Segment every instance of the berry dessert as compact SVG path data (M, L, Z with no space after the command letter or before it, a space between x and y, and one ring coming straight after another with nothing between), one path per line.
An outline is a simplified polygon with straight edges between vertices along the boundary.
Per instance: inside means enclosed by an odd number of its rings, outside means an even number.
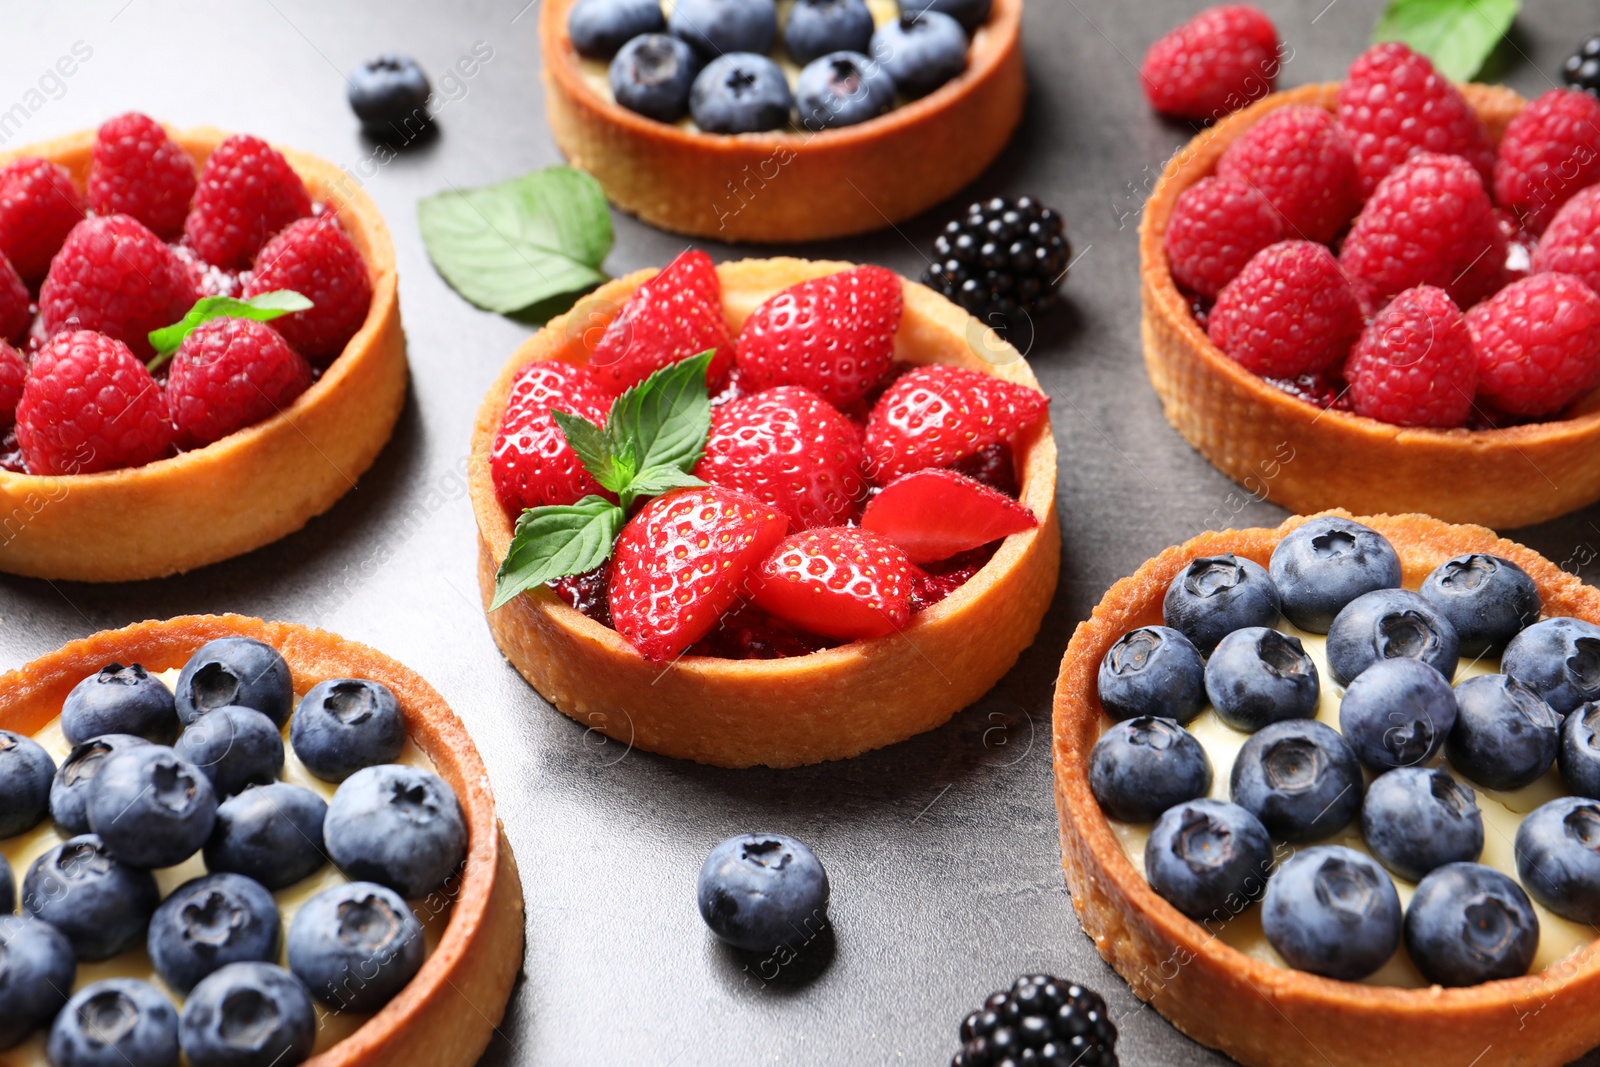
M984 171L1008 142L1020 119L1026 90L1020 36L1023 0L964 0L954 3L919 0L552 0L541 12L540 31L549 119L558 144L572 164L594 175L614 204L665 230L728 241L776 242L821 239L871 231L917 214L952 195ZM940 167L920 165L936 154Z
M1071 639L1056 687L1053 752L1064 867L1078 916L1108 962L1181 1031L1247 1065L1371 1063L1371 1034L1384 1034L1385 1058L1408 1063L1566 1063L1600 1042L1600 1027L1578 994L1600 975L1593 923L1600 919L1600 864L1592 843L1600 823L1600 593L1535 553L1484 529L1413 515L1362 518L1334 511L1268 528L1207 533L1165 552L1113 587ZM1189 634L1227 629L1203 665ZM1537 1040L1524 1028L1526 1004L1542 1005ZM1195 701L1195 674L1204 674L1205 698Z
M386 443L403 402L407 373L390 239L375 205L341 170L319 159L210 129L170 131L145 116L130 112L89 131L18 150L0 173L0 344L0 512L6 516L0 570L50 578L108 582L166 576L242 554L294 532L345 494Z
M1202 133L1168 163L1140 224L1145 365L1169 421L1225 474L1299 513L1335 506L1371 513L1419 512L1501 528L1542 522L1600 498L1600 414L1592 397L1600 383L1600 268L1595 251L1600 222L1600 100L1575 88L1552 89L1530 102L1502 87L1451 84L1420 54L1392 41L1373 46L1352 64L1344 81L1268 95ZM1548 478L1528 479L1530 465Z
M507 364L478 412L469 477L480 537L480 581L492 634L511 662L558 710L629 745L712 764L790 766L852 756L937 726L988 690L1031 642L1053 591L1059 560L1053 501L1055 456L1045 398L1024 361L1003 341L992 365L969 340L983 328L944 297L881 268L791 259L749 260L716 267L703 252L689 251L664 268L613 281L527 342Z
M468 1065L476 1061L497 1025L521 963L522 897L515 862L499 829L482 761L453 712L421 678L383 655L325 632L234 616L194 616L140 624L80 640L0 678L0 882L0 1061L10 1067L79 1065L187 1067L269 1067L302 1063ZM17 874L19 915L10 914L11 870ZM150 737L114 732L138 725Z

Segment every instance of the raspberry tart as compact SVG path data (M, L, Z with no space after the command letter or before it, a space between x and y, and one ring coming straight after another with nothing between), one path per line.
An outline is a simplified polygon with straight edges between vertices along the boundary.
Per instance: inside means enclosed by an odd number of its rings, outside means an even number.
M493 637L513 665L558 709L590 728L649 751L724 766L793 766L856 755L938 726L989 689L1032 641L1053 592L1060 560L1054 509L1055 455L1044 396L1021 356L944 298L878 267L790 259L748 260L715 267L703 252L686 252L665 269L615 280L535 336L510 359L478 412L469 477L480 537L480 579Z
M142 115L128 113L91 130L8 153L0 176L0 329L0 426L6 434L0 461L0 570L41 577L104 582L161 577L245 553L294 532L348 491L389 439L403 401L407 376L392 244L376 205L338 167L313 157L211 129L169 131Z
M1600 593L1532 551L1482 528L1413 515L1361 518L1329 511L1271 528L1209 532L1163 553L1111 588L1068 645L1055 691L1054 759L1064 872L1084 929L1133 990L1188 1035L1249 1065L1369 1063L1375 1046L1400 1063L1566 1064L1600 1042L1600 1026L1585 1006L1600 977L1593 922L1600 914L1600 866L1588 828L1599 823Z
M322 631L236 616L194 616L136 625L76 641L5 676L0 706L0 791L8 801L0 832L0 944L6 945L0 1061L12 1067L68 1062L109 1062L187 1064L472 1064L487 1046L522 962L523 904L517 866L498 822L482 761L459 720L427 682L382 654Z

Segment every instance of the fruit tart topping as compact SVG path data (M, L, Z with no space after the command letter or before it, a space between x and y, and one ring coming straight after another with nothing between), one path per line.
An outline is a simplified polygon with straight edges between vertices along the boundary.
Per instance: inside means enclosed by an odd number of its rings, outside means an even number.
M1586 702L1575 708L1562 719L1560 730L1560 743L1557 753L1557 763L1562 780L1570 794L1587 797L1600 797L1600 704Z
M1536 955L1539 938L1539 922L1527 893L1510 876L1477 863L1451 863L1435 869L1423 878L1405 912L1404 936L1409 955L1429 982L1448 987L1467 986L1526 974Z
M86 834L72 837L44 852L32 863L23 881L21 897L24 914L49 924L66 937L77 960L88 962L109 959L144 939L150 917L159 903L160 893L152 873L115 858L98 835ZM138 748L113 758L125 758Z
M33 284L43 279L70 232L84 218L85 212L80 196L64 166L33 157L23 157L0 168L0 249L26 283Z
M1090 786L1097 801L1110 817L1130 822L1151 822L1172 806L1205 796L1211 788L1213 769L1204 747L1174 719L1149 715L1140 715L1117 723L1102 734L1091 750L1089 764Z
M1528 103L1508 124L1499 146L1493 179L1495 202L1512 213L1526 230L1535 235L1542 233L1553 216L1574 193L1600 179L1600 98L1575 89L1552 89Z
M1065 278L1072 255L1061 214L1026 195L1015 200L998 197L968 205L964 219L951 220L934 243L932 262L923 275L923 283L939 292L997 331L1018 325L1019 318L1047 313L1060 303L1059 287Z
M1140 80L1153 109L1177 117L1204 120L1218 118L1272 92L1280 68L1279 39L1273 23L1258 9L1248 4L1226 4L1205 9L1149 46L1140 68Z
M312 875L327 863L323 830L328 804L312 790L281 781L252 787L222 802L218 807L215 828L203 851L207 870L236 873L250 878L273 890L284 888Z
M1387 538L1362 523L1336 516L1323 516L1306 521L1285 536L1273 550L1268 571L1281 596L1283 615L1296 626L1312 633L1326 634L1339 612L1356 597L1380 589L1399 588L1403 572L1398 555Z
M868 639L900 631L909 620L912 577L915 569L904 553L889 540L868 530L849 526L802 531L783 540L751 573L751 588L754 602L760 608L807 631L845 640Z
M1297 852L1282 863L1267 882L1262 907L1262 922L1267 940L1293 968L1352 982L1373 973L1393 956L1402 938L1402 907L1392 881L1371 858L1343 845L1320 845Z
M588 472L552 414L558 409L604 427L613 397L603 389L588 368L553 359L528 363L514 378L507 408L492 447L490 465L497 498L510 514L544 506L573 504L586 497L606 493Z
M835 52L868 53L875 25L871 12L862 0L798 0L788 15L783 28L784 49L797 63L807 64Z
M1161 716L1186 724L1205 707L1204 675L1205 663L1199 651L1180 631L1164 626L1148 626L1132 630L1120 637L1102 658L1097 677L1097 691L1103 710L1112 720L1122 721L1138 716Z
M49 812L51 819L62 833L72 835L90 832L87 809L87 802L100 768L108 757L127 748L150 743L144 738L129 734L103 733L73 747L60 766L50 787Z
M64 737L73 744L82 744L105 734L129 734L166 745L176 739L180 725L172 692L156 677L139 664L124 665L113 661L81 681L67 694L60 715L60 724Z
M1363 199L1353 150L1345 132L1329 112L1319 107L1293 105L1275 109L1229 146L1217 163L1217 176L1239 179L1261 191L1283 218L1287 233L1311 242L1330 243L1358 212Z
M1465 318L1476 351L1480 394L1497 407L1515 414L1534 416L1555 414L1600 384L1600 296L1576 276L1544 272L1513 283L1469 310Z
M278 780L286 756L280 729L268 716L249 708L226 706L206 712L186 727L172 747L178 757L201 771L210 781L219 801L237 794L251 786L268 784Z
M1437 676L1448 679L1454 676L1459 657L1459 638L1449 620L1417 592L1401 589L1378 589L1357 597L1340 610L1327 631L1327 660L1335 682L1347 685L1378 661L1403 658L1420 661L1433 668Z
M67 1002L76 976L76 963L70 941L51 925L28 916L17 916L8 910L0 913L0 948L6 958L7 980L0 988L0 1043L11 1049L31 1032L50 1024Z
M696 77L689 96L690 113L696 125L708 133L723 134L755 133L777 129L786 125L793 105L793 96L785 75L777 64L763 55L747 52L732 52L715 57Z
M1288 719L1267 725L1252 735L1239 750L1230 773L1230 795L1233 801L1255 814L1275 838L1293 843L1322 839L1342 830L1354 820L1361 807L1364 784L1360 762L1351 746L1334 728L1312 719Z
M809 940L827 927L831 885L824 867L811 849L801 842L784 834L750 833L726 839L713 848L701 866L695 891L700 915L714 934L726 943L748 952L773 953L800 938Z
M1245 627L1274 625L1279 618L1281 607L1280 595L1267 571L1254 561L1225 554L1213 557L1197 557L1181 570L1170 583L1163 600L1164 623L1184 635L1200 652L1209 655L1229 633Z
M107 120L97 131L87 183L87 202L97 216L121 214L134 218L164 240L173 240L181 235L197 184L195 165L186 152L152 118L134 111Z
M372 298L372 286L364 259L332 213L314 217L295 220L265 243L254 260L254 270L243 289L243 298L249 299L277 291L299 292L310 302L308 307L287 314L274 327L297 352L322 368L338 356L365 321Z
M1014 500L1020 496L1020 487L1013 452L1006 442L997 442L978 449L970 455L950 465L948 469L972 479Z
M374 1012L390 1001L421 969L425 955L422 923L400 895L385 886L369 881L358 881L326 889L312 897L295 915L288 930L285 954L291 971L317 999L337 1011Z
M660 0L577 0L568 15L568 33L574 47L583 56L602 59L611 57L625 44L639 35L658 33L665 29L666 23Z
M810 132L855 125L876 118L892 109L895 98L895 84L882 65L862 53L841 51L827 54L807 64L800 74L795 87L796 107L800 126Z
M1543 601L1533 581L1520 566L1502 557L1473 552L1443 562L1430 573L1419 588L1421 595L1456 628L1462 656L1499 655L1513 637L1538 620Z
M901 18L884 23L873 32L869 54L877 59L902 95L908 99L926 96L961 74L967 67L967 36L960 24L950 16L931 7L915 12L903 8Z
M0 838L15 836L36 826L48 813L51 788L56 769L54 761L42 746L29 737L10 731L0 730L0 814Z
M645 33L632 38L618 51L609 68L609 80L614 97L623 107L657 121L675 123L688 115L691 89L701 68L701 60L691 47L679 38L660 33ZM659 5L652 0L651 5L659 15Z
M1318 669L1298 639L1266 626L1248 626L1233 631L1219 642L1205 665L1205 690L1219 718L1235 729L1252 733L1267 725L1290 719L1306 719L1315 716L1321 693Z
M343 781L329 803L323 829L329 859L351 880L377 882L412 900L440 891L466 858L467 838L465 820L454 792L438 774L420 768L392 764L364 767Z
M1351 352L1344 369L1354 412L1392 424L1449 428L1463 425L1471 412L1479 378L1479 361L1467 321L1445 291L1431 286L1419 286L1401 293L1368 324Z
M304 1061L313 1051L319 1022L304 984L287 970L269 962L239 962L221 968L200 982L186 999L180 1019L180 1045L190 1067L283 1067Z
M1021 976L1008 991L997 992L986 999L982 1008L969 1014L961 1023L959 1034L962 1046L951 1061L951 1067L984 1067L1018 1048L1035 1051L1040 1064L1070 1064L1074 1067L1119 1067L1116 1051L1117 1028L1110 1018L1104 1001L1098 994L1075 983L1068 983L1046 973Z
M1531 268L1533 272L1558 272L1577 276L1593 289L1600 293L1600 185L1593 185L1576 193L1556 212L1532 253Z
M162 389L146 367L122 342L87 329L60 333L42 346L34 357L16 412L18 442L29 473L54 475L85 474L143 465L168 455L174 437Z
M1205 297L1216 297L1259 251L1283 238L1283 219L1261 191L1236 178L1208 177L1179 194L1163 241L1173 277L1182 286Z
M1565 716L1583 704L1600 699L1600 627L1583 620L1567 617L1554 617L1537 622L1518 633L1506 646L1502 659L1502 670L1535 691L1558 714Z
M226 706L241 706L265 713L279 728L289 721L293 704L291 673L286 662L277 650L261 641L243 637L224 637L205 643L191 656L182 669L175 684L175 706L180 719L187 726L209 711Z
M1585 924L1600 922L1600 803L1583 797L1561 797L1539 806L1523 820L1514 839L1518 878L1531 897L1558 915Z
M1010 443L1043 419L1050 398L1036 390L982 372L941 365L914 368L897 379L878 400L869 418L864 439L869 477L882 486L915 469L949 466L994 443Z
M1450 765L1475 784L1494 790L1516 790L1540 778L1553 765L1559 745L1560 717L1528 687L1507 675L1495 674L1470 678L1455 687L1459 715L1445 745Z
M713 393L718 391L733 363L733 341L722 307L720 280L710 258L703 251L693 250L682 253L657 275L639 286L616 314L595 346L589 364L598 382L614 395L643 382L652 373L709 349L714 353L707 376Z
M210 155L201 172L185 228L186 239L206 262L229 269L242 269L251 265L257 254L270 237L296 219L312 215L312 204L305 186L281 153L257 137L238 134L228 137Z
M1257 253L1219 293L1206 325L1213 343L1248 370L1263 377L1292 378L1338 367L1362 331L1363 319L1359 300L1333 255L1325 246L1301 239L1276 243Z
M168 1067L179 1062L179 1014L167 994L146 981L124 978L113 978L90 983L74 994L57 1016L50 1029L46 1044L46 1056L51 1064L78 1064L82 1067Z
M1482 816L1473 791L1455 780L1448 771L1440 767L1402 766L1378 775L1368 788L1362 811L1362 836L1375 857L1396 875L1414 882L1433 869L1454 862L1475 862L1483 852L1484 832Z
M1145 864L1149 884L1183 914L1196 918L1208 918L1215 914L1232 915L1227 903L1259 898L1261 884L1273 872L1273 848L1268 832L1257 817L1237 804L1203 797L1171 806L1155 821L1145 848ZM1282 876L1278 871L1269 886Z
M186 994L208 975L230 963L276 960L282 924L276 903L265 886L245 876L226 872L203 875L185 882L170 893L153 914L146 942L156 971L171 989ZM176 1016L174 1012L174 1051L176 1046Z
M707 59L725 54L742 52L763 53L771 49L777 38L778 16L774 0L678 0L673 6L668 22L669 31L688 42Z
M154 354L148 333L181 319L197 299L189 273L174 251L146 227L127 215L86 218L71 231L44 280L39 297L39 320L44 336L51 337L70 330L93 330L117 339L145 360Z
M169 747L152 744L130 748L106 758L88 798L87 812L91 828L98 835L106 852L118 861L147 870L177 865L196 853L211 835L215 820L218 798L208 776Z
M341 782L364 767L395 762L400 756L406 741L405 726L396 697L389 688L378 682L352 678L327 679L312 687L303 698L291 722L290 740L296 756L315 775L324 781Z
M0 255L0 340L20 345L26 341L33 318L30 295L27 288L8 260Z
M898 546L912 563L936 562L1039 525L1032 512L1012 499L965 476L947 469L927 468L904 475L887 485L867 504L860 521L861 528L880 534Z
M193 329L184 339L170 364L166 386L168 410L181 442L190 447L201 447L261 421L290 406L312 384L312 367L271 327L245 318L214 318Z

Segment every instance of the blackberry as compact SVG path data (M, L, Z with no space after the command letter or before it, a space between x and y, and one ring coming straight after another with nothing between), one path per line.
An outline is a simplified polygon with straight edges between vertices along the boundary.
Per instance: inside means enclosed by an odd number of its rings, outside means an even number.
M1117 1067L1116 1029L1107 1016L1104 1000L1094 992L1048 975L1041 974L1021 976L1007 992L997 992L986 999L983 1008L968 1015L959 1028L962 1046L950 1063L955 1067Z
M1026 196L1013 200L999 197L969 205L965 218L949 222L934 244L934 262L925 272L923 281L992 327L1010 325L1022 317L1047 312L1059 303L1058 289L1071 257L1071 247L1064 233L1064 221L1057 212Z
M1564 79L1569 86L1587 91L1592 94L1600 95L1600 33L1588 38L1565 62L1563 70Z

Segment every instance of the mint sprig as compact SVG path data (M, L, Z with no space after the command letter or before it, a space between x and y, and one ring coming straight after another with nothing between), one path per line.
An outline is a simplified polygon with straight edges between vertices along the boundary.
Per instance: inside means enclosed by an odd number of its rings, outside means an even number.
M225 296L209 296L200 298L178 323L149 332L148 338L157 355L147 363L152 372L158 369L177 351L185 337L195 328L205 322L219 317L234 317L266 322L290 313L310 309L314 305L310 299L293 290L274 290L244 300Z
M1453 81L1467 81L1478 74L1491 53L1505 35L1519 10L1521 0L1391 0L1373 33L1372 42L1398 41L1427 56L1442 74Z

